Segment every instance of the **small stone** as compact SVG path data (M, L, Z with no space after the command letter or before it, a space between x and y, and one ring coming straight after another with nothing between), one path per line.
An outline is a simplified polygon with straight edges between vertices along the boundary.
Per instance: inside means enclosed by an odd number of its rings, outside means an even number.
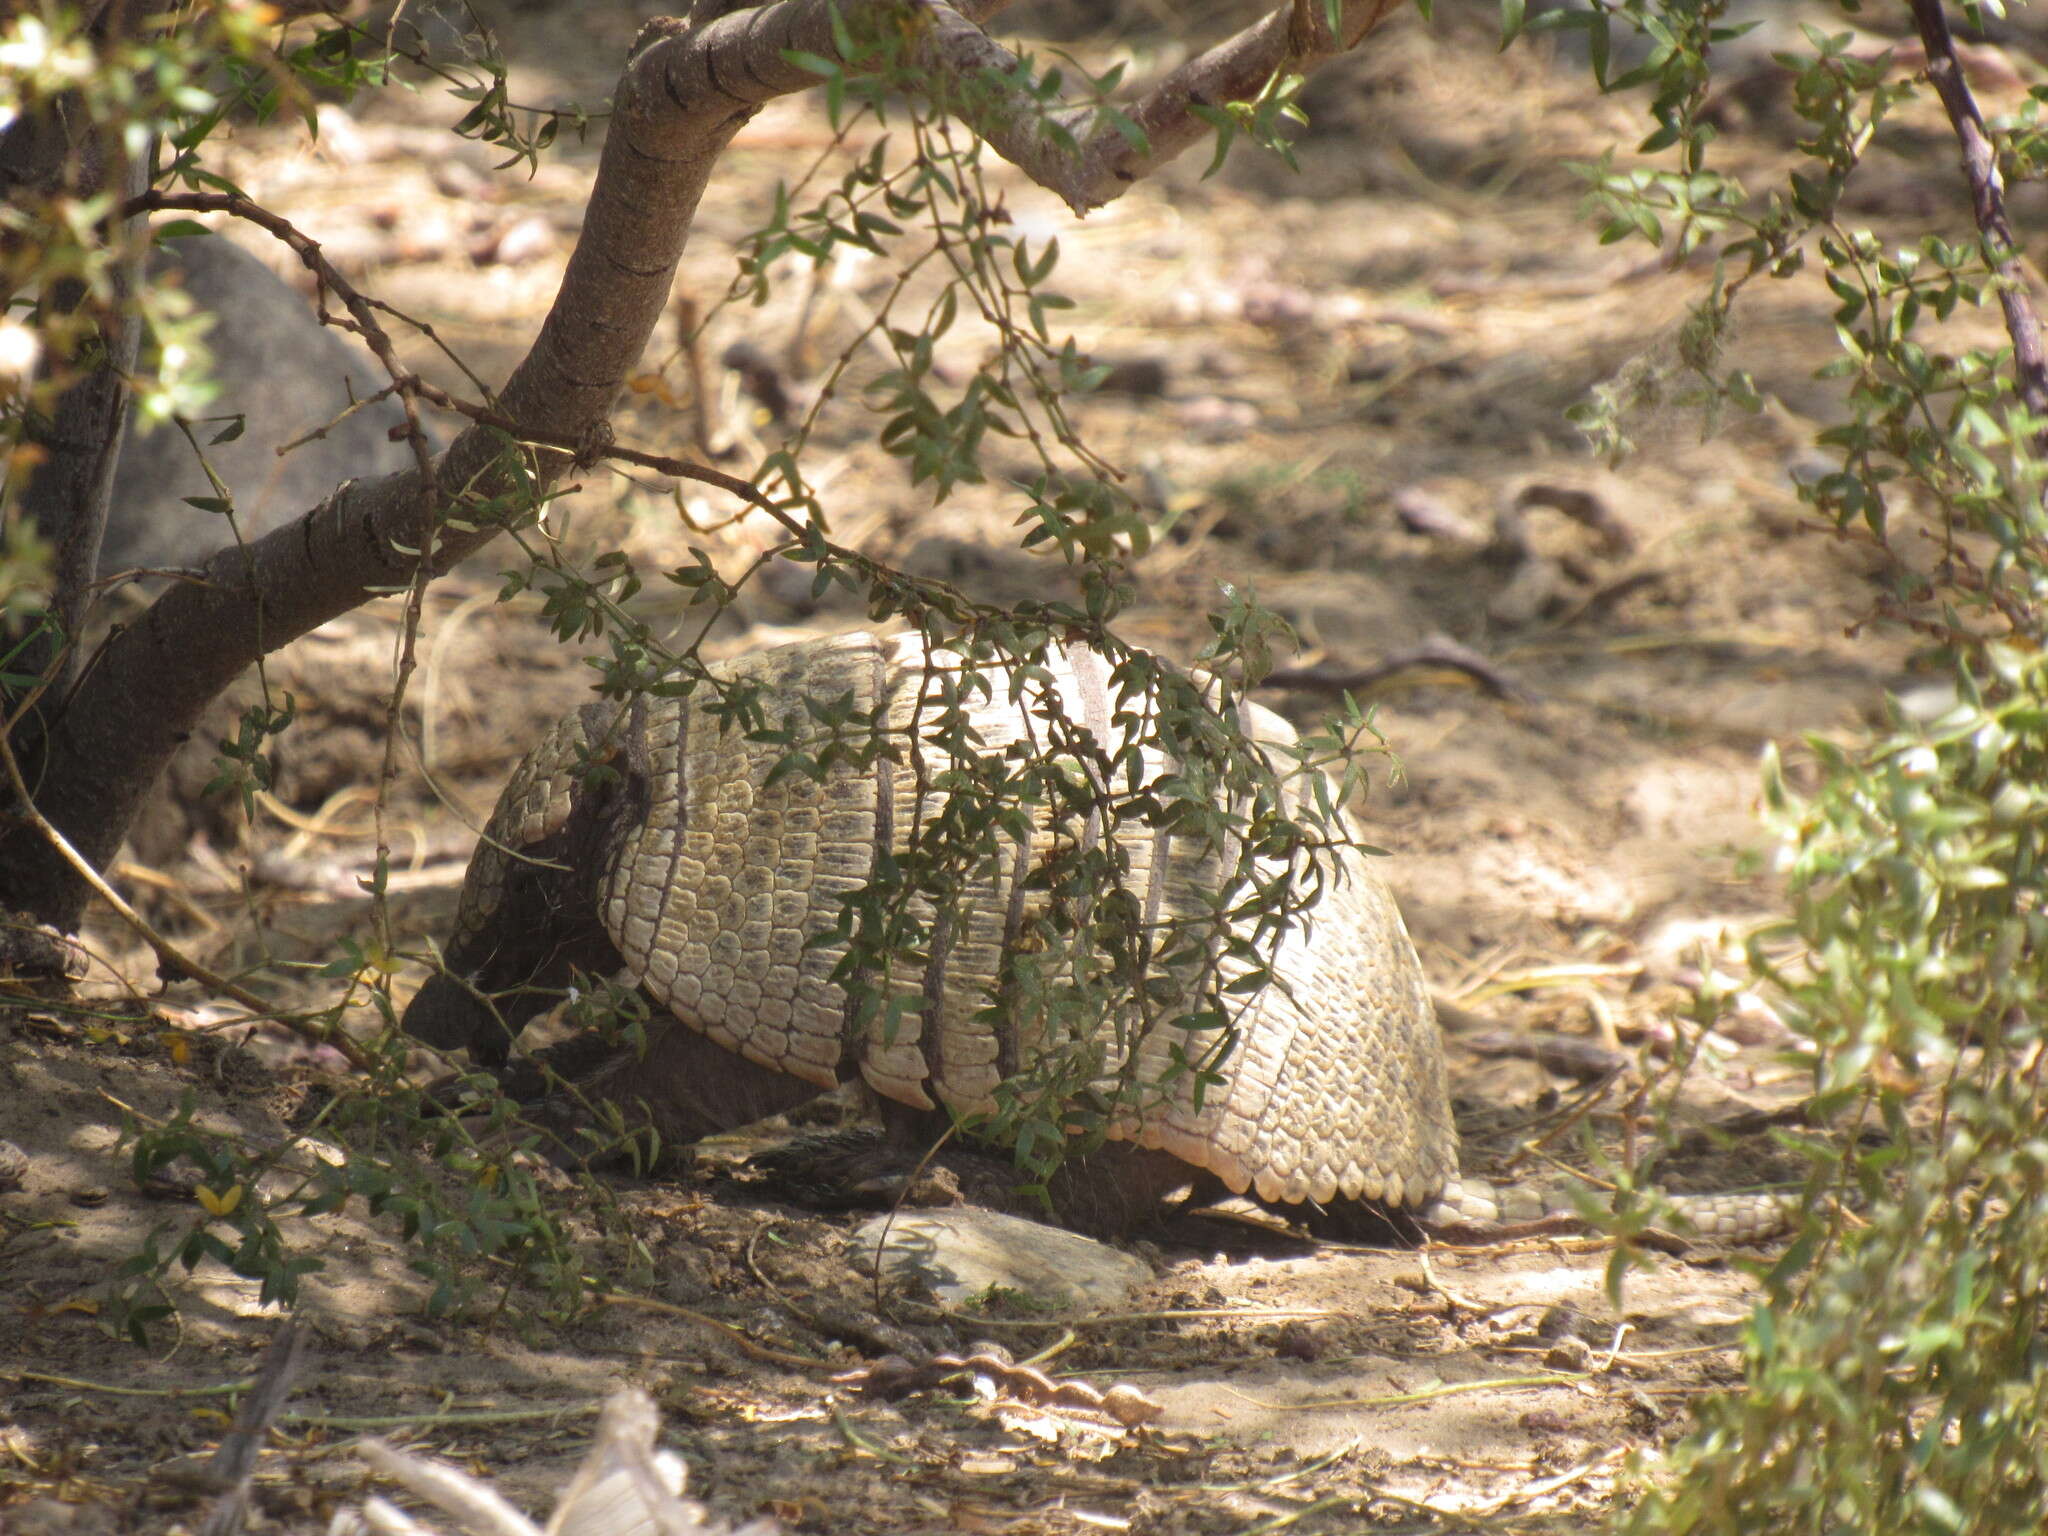
M1249 282L1240 291L1240 314L1246 323L1266 328L1302 327L1316 317L1316 297L1300 285L1273 282Z
M1127 1428L1155 1421L1164 1414L1164 1406L1148 1398L1136 1388L1122 1382L1109 1387L1102 1395L1102 1410Z
M1417 485L1409 485L1395 492L1391 506L1401 527L1410 533L1451 543L1477 546L1484 543L1486 536L1480 528L1441 497Z
M1103 1243L1025 1219L970 1207L941 1211L903 1211L867 1222L854 1234L855 1254L864 1269L873 1271L878 1246L887 1238L882 1260L887 1278L920 1280L947 1302L956 1305L996 1288L1020 1292L1054 1308L1104 1309L1122 1304L1136 1288L1153 1278L1148 1265Z
M1260 413L1252 403L1211 395L1190 399L1176 412L1180 428L1197 441L1216 443L1234 441L1257 427Z
M1117 359L1096 359L1108 367L1108 372L1098 387L1099 392L1105 394L1122 394L1140 397L1156 397L1164 394L1168 383L1168 367L1165 361L1156 357L1132 357Z
M1551 1369L1566 1371L1582 1372L1591 1368L1593 1358L1591 1348L1585 1341L1575 1336L1567 1336L1558 1340L1544 1355L1544 1364Z
M551 223L536 213L515 221L493 240L472 253L478 264L524 265L551 254L559 244L559 238Z
M430 171L430 179L436 191L449 198L466 203L492 200L495 189L485 174L473 166L459 159L445 157L436 161Z
M1284 1325L1279 1331L1273 1347L1277 1357L1309 1363L1320 1361L1328 1352L1329 1331L1326 1327L1297 1320Z
M345 109L333 103L323 103L316 108L317 142L320 153L331 163L342 166L358 166L368 163L377 156L375 146Z
M117 1530L118 1522L113 1510L104 1505L87 1503L73 1504L50 1498L39 1498L7 1510L6 1530L13 1536L77 1536L98 1536Z

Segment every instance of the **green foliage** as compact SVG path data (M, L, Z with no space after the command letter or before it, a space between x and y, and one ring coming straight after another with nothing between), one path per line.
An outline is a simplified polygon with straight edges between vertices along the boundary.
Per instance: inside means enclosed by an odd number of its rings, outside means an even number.
M303 1277L323 1270L321 1219L353 1206L394 1225L409 1246L408 1265L429 1283L427 1310L434 1315L470 1307L519 1278L536 1284L552 1309L570 1312L587 1298L592 1266L579 1215L611 1226L612 1206L601 1185L585 1177L574 1200L537 1178L551 1151L541 1133L522 1125L487 1077L456 1085L431 1104L401 1074L401 1051L386 1050L371 1075L316 1100L282 1139L259 1145L197 1119L189 1093L169 1121L151 1124L127 1116L124 1135L136 1186L147 1189L167 1181L189 1185L199 1209L189 1220L162 1224L109 1274L104 1309L108 1322L146 1345L151 1327L173 1312L172 1274L214 1263L259 1284L262 1303L295 1304ZM327 1012L329 1028L354 998Z
M346 95L385 80L384 53L348 27L320 28L309 42L276 54L273 28L257 6L201 5L180 13L175 25L143 28L110 42L91 39L71 7L45 4L14 8L0 29L0 108L7 120L57 110L75 141L95 133L132 156L149 158L149 184L228 192L241 190L207 164L205 147L223 124L240 116L263 118L290 107L312 124L314 89ZM86 194L62 181L52 187L18 189L0 216L8 240L1 280L53 364L37 381L32 403L44 410L75 375L70 366L96 343L99 319L116 305L114 280L123 249L106 239L104 223L115 205L111 193ZM189 412L203 397L204 356L175 325L189 310L181 294L148 288L135 300L158 333L170 332L162 373L140 381L135 407L146 417L164 421ZM61 284L82 284L86 302L75 307ZM158 231L169 238L197 227L184 221Z
M1221 168L1240 133L1247 141L1280 157L1290 170L1298 170L1288 135L1308 122L1297 101L1306 79L1299 75L1275 76L1254 100L1217 106L1195 105L1190 109L1216 132L1216 146L1204 176L1212 176Z
M1651 43L1647 62L1616 83L1650 88L1655 128L1637 152L1675 158L1675 170L1607 157L1585 169L1604 239L1645 239L1677 254L1716 245L1713 290L1675 341L1622 373L1575 414L1599 447L1624 453L1628 412L1672 398L1756 408L1754 382L1719 367L1718 350L1741 292L1757 278L1792 279L1815 259L1832 296L1840 354L1818 371L1844 383L1845 419L1819 434L1840 467L1801 486L1817 515L1885 557L1891 576L1868 619L1908 627L1948 669L1956 703L1924 726L1901 712L1890 735L1860 749L1813 741L1819 787L1796 794L1774 756L1767 766L1767 806L1783 845L1792 917L1754 942L1751 965L1776 992L1814 1078L1813 1116L1838 1134L1796 1140L1811 1159L1814 1202L1800 1237L1764 1277L1768 1292L1745 1331L1745 1390L1703 1404L1698 1426L1617 1525L1630 1533L1989 1532L2040 1528L2048 1513L2048 1351L2039 1305L2048 1258L2048 1141L2042 1140L2041 1025L2048 998L2048 914L2041 901L2048 808L2048 670L2042 659L2048 552L2043 426L2021 403L2014 348L1961 345L1950 324L2002 288L2004 251L1970 220L1970 190L1959 186L1951 225L1900 244L1847 219L1844 193L1902 103L1929 97L1926 76L1810 26L1803 51L1778 55L1803 133L1783 184L1756 195L1708 164L1713 131L1701 114L1726 4L1627 0L1575 25L1628 21ZM2039 174L2038 91L2013 119L1989 125L2007 179ZM2031 319L2008 311L2008 333L2038 346Z
M1824 782L1810 799L1792 794L1772 763L1768 801L1791 858L1792 930L1804 948L1797 966L1765 958L1780 933L1758 935L1753 963L1779 987L1787 1020L1813 1051L1817 1111L1874 1136L1874 1150L1811 1142L1815 1189L1856 1200L1868 1219L1851 1230L1819 1217L1768 1275L1768 1301L1746 1328L1746 1390L1703 1406L1700 1427L1624 1528L1633 1532L1832 1531L1939 1532L2037 1529L2048 1502L2048 1348L2039 1301L2048 1278L2048 1149L2039 1065L2048 1006L2048 915L2040 905L2048 822L2048 661L2002 644L1982 652L1983 682L1928 728L1904 728L1862 752L1820 747ZM1931 1120L1914 1106L1932 1095L1940 1108Z
M43 605L33 594L47 576L52 553L46 541L23 519L0 526L0 690L15 691L34 685L40 678L16 667L22 657L38 652Z

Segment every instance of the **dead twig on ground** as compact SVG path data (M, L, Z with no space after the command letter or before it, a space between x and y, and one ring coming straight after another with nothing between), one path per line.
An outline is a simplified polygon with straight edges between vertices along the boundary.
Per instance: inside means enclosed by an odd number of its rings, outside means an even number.
M288 1318L275 1333L249 1396L244 1401L233 1428L225 1435L205 1471L222 1490L200 1527L201 1536L234 1536L245 1526L249 1493L259 1453L270 1430L281 1414L306 1358L306 1340L296 1320Z

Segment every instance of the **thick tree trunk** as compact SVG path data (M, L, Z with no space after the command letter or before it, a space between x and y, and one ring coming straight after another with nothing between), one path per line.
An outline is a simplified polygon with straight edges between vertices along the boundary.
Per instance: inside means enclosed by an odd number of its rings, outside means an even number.
M103 352L97 365L66 389L50 419L30 418L26 436L42 458L22 496L21 511L54 548L53 595L43 642L13 657L13 673L40 677L53 692L76 672L81 659L72 644L83 628L107 516L141 327L130 306L141 277L141 244L130 241L117 269L112 308L98 326ZM112 191L131 198L146 187L151 153L132 158L96 130L74 92L17 115L0 136L0 203L32 210L59 198L82 203ZM66 278L40 297L46 313L66 317L89 311L91 293L82 280ZM99 6L86 30L104 47L130 24L132 6L111 0ZM133 232L119 216L108 216L100 232L112 245ZM13 255L24 237L0 233L0 245ZM11 715L16 703L0 688L0 704Z
M52 718L33 794L42 813L95 868L110 860L144 794L219 691L260 656L362 603L413 581L422 548L436 574L488 542L497 529L446 524L518 489L497 434L473 426L433 464L431 481L418 470L343 487L326 503L243 550L226 548L206 563L204 583L175 585L135 624L112 638ZM713 168L736 131L763 102L817 83L786 55L837 56L829 0L783 0L695 26L655 23L623 76L581 235L543 330L495 403L529 441L600 444L614 402L668 301L673 275ZM1281 69L1304 70L1363 39L1402 0L1349 0L1337 38L1321 30L1322 0L1295 0L1184 66L1130 109L1148 137L1142 149L1086 112L1075 115L1077 150L1059 151L1038 116L980 90L967 120L997 150L1082 210L1104 203L1207 131L1189 104L1245 98ZM956 9L930 0L842 0L851 23L912 15L920 62L940 79L1013 63L977 26L1009 0L971 0ZM68 930L79 920L88 891L72 867L31 824L8 821L0 803L0 903ZM569 467L569 454L542 453L532 467L543 490Z

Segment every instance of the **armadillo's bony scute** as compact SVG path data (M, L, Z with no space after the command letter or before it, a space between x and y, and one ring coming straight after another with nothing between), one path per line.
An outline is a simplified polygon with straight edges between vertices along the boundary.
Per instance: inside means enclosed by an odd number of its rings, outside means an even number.
M1022 1042L1002 1039L987 1010L1026 898L1018 883L1055 842L1041 816L1029 845L984 862L935 936L919 983L928 1002L900 1016L886 1039L879 1023L857 1026L834 974L847 945L811 942L837 924L844 896L871 881L880 847L901 855L934 796L919 794L946 762L929 740L894 764L833 768L821 782L799 772L769 777L789 747L721 728L702 691L687 700L651 699L631 712L646 781L644 813L606 844L592 889L603 929L646 990L686 1026L758 1064L829 1089L853 1068L883 1095L919 1107L985 1110ZM1456 1171L1457 1152L1436 1025L1418 959L1388 890L1363 857L1347 849L1319 907L1283 937L1271 963L1281 983L1251 997L1235 1020L1241 1043L1196 1109L1187 1076L1118 1123L1112 1135L1164 1150L1270 1202L1355 1198L1409 1208L1429 1202ZM924 736L948 659L928 659L921 641L854 635L756 653L711 669L715 678L751 680L773 714L804 696L879 712L891 732ZM567 720L513 775L466 882L451 953L476 944L500 901L511 860L489 844L528 848L567 826L580 742L593 739L596 720ZM1146 830L1122 833L1130 893L1158 916L1195 915L1220 881L1217 866L1186 842ZM1114 751L1122 739L1103 661L1091 652L1053 650L1046 698ZM1011 698L1001 669L987 668L993 695L966 700L981 753L1042 741L1043 719ZM1137 1082L1161 1080L1173 1031L1158 1028L1138 1041ZM1259 740L1291 743L1293 730L1271 712L1248 705L1241 723ZM1148 775L1168 767L1148 751Z

